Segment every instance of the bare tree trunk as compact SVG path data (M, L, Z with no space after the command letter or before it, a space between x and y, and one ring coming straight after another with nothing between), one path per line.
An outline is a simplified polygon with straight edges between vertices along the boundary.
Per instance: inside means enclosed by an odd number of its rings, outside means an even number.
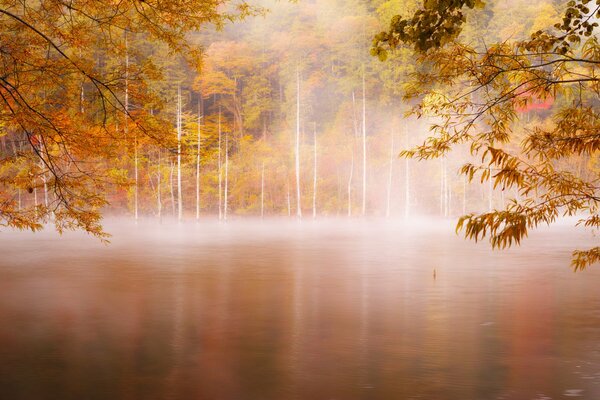
M224 199L224 218L225 222L227 220L228 210L228 152L229 154L228 147L228 131L226 131L225 134L225 178Z
M162 165L161 150L159 147L158 158L158 162L157 185L157 211L160 224L161 222L162 224L162 204L161 191Z
M44 143L40 144L40 156L39 154L40 159L39 164L40 162L40 168L43 185L44 191L44 204L47 210L49 203L48 195L47 178L45 170L44 172L45 166L42 154L44 154L44 149L45 149L43 144Z
M21 189L20 187L17 188L18 204L18 211L21 211L22 206ZM13 152L15 157L19 156L18 155L17 146L16 148L15 140L12 141Z
M170 161L170 174L169 178L170 184L170 192L172 211L172 215L175 216L175 203L174 190L173 181L174 165L173 161Z
M366 99L365 76L365 68L363 64L362 79L362 100L363 104L362 113L362 134L363 156L363 176L362 199L362 215L365 216L366 212L366 200L367 178L367 157L366 134Z
M394 150L394 131L392 128L391 137L390 159L389 164L389 172L387 190L386 218L390 218L391 209L391 194L392 184L393 172Z
M352 184L354 169L354 159L355 141L359 134L359 129L357 117L356 106L355 92L352 91L353 118L354 135L352 139L351 154L351 160L350 171L347 190L348 194L348 198L347 213L348 217L352 217Z
M405 160L405 211L404 213L406 219L410 216L410 204L411 200L410 195L410 165L409 160L407 157Z
M200 126L202 117L200 107L200 101L199 99L198 109L197 132L197 143L196 166L196 220L198 221L200 218L200 166L201 134L201 130Z
M449 203L448 192L447 169L447 160L445 156L440 158L441 166L441 170L440 193L440 207L441 215L448 218L449 212Z
M44 190L44 204L47 209L49 205L48 191L47 184L47 179L45 171L42 175L43 184Z
M265 163L263 160L262 164L261 177L261 218L265 217L264 216L264 192L265 186L264 177L265 167Z
M178 143L177 152L177 187L178 197L177 201L178 205L178 220L182 222L183 214L182 194L181 173L181 147L182 125L182 116L181 89L178 85L177 108L177 139Z
M124 131L126 137L128 134L129 102L129 98L128 79L129 62L128 43L127 32L125 32L125 48L126 46L125 61L126 64L125 69L125 100L124 98L125 116ZM134 134L134 178L135 182L134 191L134 218L137 222L138 218L138 188L139 184L138 167L137 139L137 130ZM83 95L83 85L82 87L82 97ZM83 108L83 101L82 106Z
M301 203L300 182L300 75L299 68L297 68L297 92L296 123L296 129L295 152L295 163L296 185L297 212L297 217L300 218L302 217Z
M405 207L404 214L405 218L409 218L410 214L410 204L411 200L410 193L410 163L408 158L405 158ZM408 148L408 132L405 138L405 148Z
M316 124L315 122L314 128L313 139L314 137L313 157L314 161L313 170L313 219L316 218L317 211L316 207L317 189L317 141Z
M222 182L221 159L222 143L221 145L222 137L221 114L221 109L219 106L218 125L218 183L218 193L219 191L218 198L219 203L218 206L219 216L219 220L222 220L223 216L222 209Z

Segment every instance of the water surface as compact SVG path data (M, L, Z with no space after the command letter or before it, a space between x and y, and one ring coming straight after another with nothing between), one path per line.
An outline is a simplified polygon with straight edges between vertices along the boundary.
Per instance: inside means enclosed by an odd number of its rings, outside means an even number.
M185 224L164 224L159 230L154 222L118 225L109 221L108 227L114 235L109 247L81 234L70 233L61 238L49 231L40 234L0 232L0 398L12 399L414 399L600 399L600 274L597 267L575 274L568 267L571 249L593 245L596 239L562 226L535 233L522 248L493 253L486 244L469 243L454 235L452 224L326 221L297 223L288 221Z

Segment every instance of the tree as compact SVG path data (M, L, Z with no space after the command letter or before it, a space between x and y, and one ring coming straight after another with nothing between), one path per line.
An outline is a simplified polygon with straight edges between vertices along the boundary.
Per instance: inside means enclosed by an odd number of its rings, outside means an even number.
M170 125L166 118L151 116L146 106L160 101L148 90L147 83L161 77L151 57L134 66L128 62L135 52L130 39L144 37L147 43L162 43L194 65L199 65L199 52L186 41L187 33L210 23L220 28L225 22L259 12L244 2L214 0L192 2L180 0L165 2L128 0L117 2L88 1L70 2L41 0L33 2L0 1L0 42L10 44L1 48L0 57L3 72L0 81L0 112L1 136L24 139L28 152L2 153L3 166L18 165L26 170L18 174L2 174L0 182L0 224L25 229L37 230L51 217L58 230L81 228L102 238L106 237L100 224L100 209L108 204L105 194L111 186L130 186L129 180L105 161L118 158L118 150L127 146L133 133L136 181L138 177L137 138L141 135L160 145L168 144ZM36 193L41 181L46 189L48 203L25 208L19 207L18 195L24 189ZM135 181L135 210L137 214L137 185ZM18 178L23 172L29 179Z
M594 19L600 17L600 0L574 0L566 3L562 21L532 33L530 38L475 46L461 42L460 33L466 22L466 15L476 18L477 12L467 10L485 6L480 0L429 0L410 18L393 16L389 30L375 36L371 53L384 61L389 52L404 43L411 45L418 54L420 67L407 91L407 97L418 100L414 113L418 116L434 116L436 121L431 128L432 135L421 145L400 154L419 159L442 157L461 144L468 144L474 157L482 162L465 163L460 170L471 181L477 176L482 181L490 180L495 188L516 190L518 198L510 200L504 208L478 214L469 214L459 218L457 230L464 230L466 237L478 240L488 236L494 247L502 248L520 243L530 230L543 223L549 224L562 215L580 215L578 224L590 228L600 228L600 176L597 171L577 169L582 160L597 158L600 147L600 116L596 111L600 93L598 70L600 63L600 45L595 34L598 26ZM572 265L576 271L600 260L600 247L574 251ZM520 120L522 110L537 113L542 122L525 131ZM536 109L535 105L541 103L553 104Z

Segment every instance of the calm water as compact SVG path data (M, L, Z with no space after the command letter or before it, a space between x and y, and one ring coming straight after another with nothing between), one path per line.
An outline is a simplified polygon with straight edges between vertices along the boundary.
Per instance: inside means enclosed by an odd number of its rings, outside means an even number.
M80 234L69 234L59 240L56 235L0 232L0 399L341 399L459 399L600 399L600 266L575 275L568 266L571 249L593 244L596 239L560 227L533 234L523 248L502 252L491 252L486 244L476 245L455 237L451 224L411 226L344 222L252 223L165 225L159 232L151 222L127 227L109 226L115 237L108 248Z

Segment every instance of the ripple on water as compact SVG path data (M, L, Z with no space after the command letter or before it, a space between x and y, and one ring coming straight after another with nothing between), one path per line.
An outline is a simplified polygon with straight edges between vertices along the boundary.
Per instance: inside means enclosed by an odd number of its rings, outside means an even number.
M583 392L583 390L581 389L567 389L563 394L568 397L581 397Z

